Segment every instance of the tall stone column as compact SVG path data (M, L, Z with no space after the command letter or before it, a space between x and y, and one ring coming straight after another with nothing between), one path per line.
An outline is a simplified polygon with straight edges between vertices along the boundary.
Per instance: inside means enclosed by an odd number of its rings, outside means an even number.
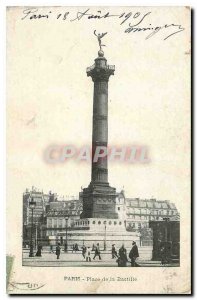
M94 162L94 158L96 150L101 153L106 150L101 150L107 148L108 142L108 82L110 75L114 74L114 68L110 70L108 65L107 67L107 62L104 57L100 57L95 60L95 68L87 72L88 76L91 76L94 83L93 113L93 119L92 142L92 172L91 179L92 183L97 183L108 184L108 171L107 156L100 158Z
M107 156L97 159L99 160L94 161L96 151L102 154L102 149L107 148L108 142L108 85L109 77L114 74L115 66L107 65L107 61L102 50L98 51L98 58L95 59L95 64L91 67L87 68L87 76L91 77L94 84L93 109L93 118L92 141L92 164L91 181L89 186L83 190L83 212L81 216L83 218L117 218L118 216L115 210L115 204L116 192L115 188L109 186L108 179L108 169ZM103 148L97 148L99 147L105 147Z

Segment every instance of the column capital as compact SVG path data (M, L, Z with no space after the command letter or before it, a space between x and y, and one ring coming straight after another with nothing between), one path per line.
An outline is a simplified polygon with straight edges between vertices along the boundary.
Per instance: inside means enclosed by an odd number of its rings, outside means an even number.
M99 57L95 59L95 64L92 66L87 68L86 72L87 74L87 76L91 76L93 81L93 82L102 81L108 81L110 76L113 75L114 75L115 67L114 65L108 65L107 62L106 58L102 57Z

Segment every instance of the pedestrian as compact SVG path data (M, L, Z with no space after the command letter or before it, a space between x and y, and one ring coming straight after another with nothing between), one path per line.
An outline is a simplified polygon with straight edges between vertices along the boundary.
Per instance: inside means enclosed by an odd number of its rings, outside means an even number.
M115 248L115 244L113 244L112 247L112 259L116 258L117 257L118 259L118 255L117 252Z
M100 261L101 259L100 252L99 243L97 243L97 246L95 248L95 252L93 260L95 260L95 257L98 256Z
M75 244L73 244L72 247L72 254L74 252L75 248Z
M140 266L136 263L136 260L139 256L138 248L136 244L137 243L133 241L132 246L132 248L129 254L129 258L131 259L131 265L132 267L136 267Z
M95 251L95 247L94 242L92 246L92 251Z
M127 258L127 252L125 246L124 248L124 243L121 248L119 250L119 256L117 260L119 268L120 267L126 267L128 259Z
M56 252L57 258L58 260L60 256L61 247L60 249L60 244L59 242L56 248Z
M53 253L53 245L50 245L50 252Z
M164 266L168 264L169 260L168 262L166 250L166 246L164 243L162 246L161 244L160 250L161 264L162 265Z
M37 257L41 257L42 255L41 256L42 249L42 245L38 244L36 255Z
M79 248L77 242L75 245L75 252L79 251Z
M83 245L82 248L82 255L85 259L86 248L87 249L85 245Z
M86 250L85 256L86 258L86 262L89 262L87 261L91 262L91 251L89 246Z

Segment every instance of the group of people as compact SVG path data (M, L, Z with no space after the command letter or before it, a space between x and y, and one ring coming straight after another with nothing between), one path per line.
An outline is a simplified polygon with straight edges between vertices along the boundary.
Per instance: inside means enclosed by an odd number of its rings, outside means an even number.
M127 251L123 244L122 246L117 253L115 246L115 244L113 244L111 249L112 259L113 259L117 258L116 262L117 262L119 267L126 267L129 261L127 257ZM137 243L133 241L131 250L130 250L129 254L130 262L132 267L139 267L139 264L136 263L136 261L139 256L138 248L136 244ZM87 247L83 245L82 250L82 255L85 260L86 258L86 261L91 261L91 252L90 247ZM99 246L99 243L97 243L96 247L93 243L92 250L93 252L94 250L94 254L93 261L98 255L99 260L101 260L101 254Z
M84 259L85 257L86 261L91 261L91 251L90 247L86 247L84 244L82 247L82 255ZM93 259L94 261L97 256L100 258L98 259L101 260L101 256L99 244L98 242L96 246L93 243L92 250L93 252L94 250L94 255Z
M72 253L75 252L75 253L80 250L79 249L77 242L76 244L73 244L72 249Z
M139 264L136 263L136 261L139 256L138 248L136 244L137 243L133 241L132 243L132 247L129 253L130 262L132 267L139 267ZM125 267L127 266L127 262L129 261L127 257L127 251L123 244L121 248L119 250L119 254L117 260L118 266L121 267Z
M112 259L117 259L116 262L117 262L119 267L126 267L129 261L127 257L127 251L123 244L117 253L115 246L113 243L111 251ZM91 262L91 253L93 250L94 254L93 259L94 261L97 256L100 261L101 259L101 253L99 243L97 243L95 247L94 243L91 250L89 246L87 248L84 244L82 247L82 255L84 259L88 262ZM137 243L133 241L131 250L130 250L129 254L130 262L132 267L136 267L139 266L136 262L136 260L139 256L138 248L136 244ZM55 253L57 257L58 260L60 257L61 250L60 243L58 243L56 247L56 249ZM38 245L36 256L42 256L41 254L42 250L42 246ZM79 249L78 244L74 244L72 247L72 254L75 250L75 252L80 250Z

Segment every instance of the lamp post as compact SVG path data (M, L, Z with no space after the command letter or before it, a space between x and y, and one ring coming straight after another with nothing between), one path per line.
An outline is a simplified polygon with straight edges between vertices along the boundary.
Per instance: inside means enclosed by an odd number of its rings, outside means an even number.
M35 248L37 248L38 244L38 225L39 224L35 223Z
M30 244L30 248L29 257L34 257L33 246L33 212L36 206L36 202L31 198L31 201L29 203L29 208L30 208L32 213L31 228L31 235Z
M65 248L64 250L66 254L68 251L68 243L67 239L68 239L67 235L68 223L69 216L67 214L65 218L66 224L66 235Z
M105 226L105 230L104 241L104 252L106 249L106 221L104 221L105 223L104 222Z

